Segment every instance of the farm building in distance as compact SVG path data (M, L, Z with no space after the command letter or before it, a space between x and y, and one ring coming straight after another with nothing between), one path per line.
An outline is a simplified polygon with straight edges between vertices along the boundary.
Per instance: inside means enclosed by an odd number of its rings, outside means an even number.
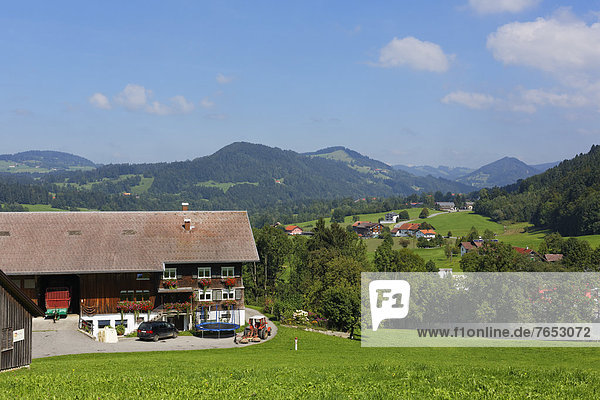
M380 223L376 223L365 221L356 221L352 226L353 230L360 236L365 238L376 237L382 232L383 227Z
M44 309L47 289L62 287L68 288L71 298L69 313L79 314L80 322L95 334L100 327L120 324L122 310L126 332L134 331L142 321L150 319L171 320L181 329L187 329L191 321L189 317L194 311L202 319L216 319L216 308L220 310L220 319L227 318L242 321L245 316L242 263L259 261L247 213L240 211L186 211L172 212L56 212L0 213L0 263L5 271L30 299Z
M303 234L303 230L299 227L295 225L289 225L284 228L285 233L286 233L289 235L301 235Z
M42 316L43 312L26 294L21 291L7 275L0 271L0 371L28 366L31 362L32 354L32 317Z
M392 229L391 233L396 236L400 236L404 237L411 236L415 236L416 234L420 229L421 224L419 223L404 223L402 224L398 224Z

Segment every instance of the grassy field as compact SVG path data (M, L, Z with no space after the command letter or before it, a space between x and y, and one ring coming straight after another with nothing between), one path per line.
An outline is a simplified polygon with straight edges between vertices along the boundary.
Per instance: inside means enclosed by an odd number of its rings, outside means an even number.
M196 183L196 186L214 187L222 189L225 193L230 188L236 185L241 184L248 184L258 186L258 182L217 182L210 180L209 181L201 182Z
M153 176L148 178L142 176L141 179L140 184L135 186L131 187L131 193L135 195L143 194L147 192L151 186L154 180Z
M473 225L481 235L488 228L495 233L498 240L519 247L537 249L543 241L544 236L551 233L547 230L534 230L531 224L526 223L500 224L480 215L470 212L462 212L458 213L446 213L428 218L426 221L435 227L436 231L444 236L450 231L455 238L467 235ZM460 257L455 257L451 260L445 258L444 248L424 249L416 248L416 239L411 239L408 247L427 261L433 260L438 268L451 268L455 271L460 271ZM366 244L369 257L373 259L375 250L381 243L381 239L364 239ZM576 238L588 241L593 249L600 246L600 235L585 235ZM394 249L400 249L399 238L394 238ZM420 209L412 209L418 216ZM416 220L420 222L425 220Z
M364 214L358 214L359 220L364 221L376 222L380 219L383 219L386 213L391 211L385 211L387 212ZM411 208L407 209L410 219L416 219L419 215L423 208ZM304 229L309 228L309 229L315 226L317 220L313 220L295 224ZM348 225L352 225L354 222L352 216L346 216L344 222L339 225L344 227ZM323 218L327 227L331 224L331 218ZM438 212L438 211L429 209L430 214ZM403 210L391 210L398 213ZM388 227L393 228L394 224L389 224Z
M27 209L27 211L33 212L40 211L67 211L62 209L54 208L50 205L42 204L32 204L34 205L27 204L23 204L23 207Z
M597 368L600 358L600 350L593 348L560 348L556 349L516 348L360 348L360 342L282 327L277 336L265 344L241 348L192 351L79 355L34 360L30 368L0 374L0 399L40 398L81 399L116 399L139 398L181 399L248 398L273 399L303 398L326 399L454 398L483 399L499 398L506 399L535 398L540 399L595 398L600 391L600 373ZM298 338L299 350L293 351L294 336Z

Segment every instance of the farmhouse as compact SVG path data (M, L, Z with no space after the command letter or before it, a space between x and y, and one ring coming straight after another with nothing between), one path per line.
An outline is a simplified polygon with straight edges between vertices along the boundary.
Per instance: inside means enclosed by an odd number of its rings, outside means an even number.
M435 238L436 236L436 232L432 229L425 229L423 230L418 230L415 235L417 238L421 238L422 237L428 239Z
M535 259L538 256L536 252L531 249L528 248L516 247L513 246L513 249L519 253L527 256L531 258L531 259Z
M396 231L395 236L415 236L420 227L421 224L417 223L405 223L403 224L394 228L398 228Z
M303 232L303 230L299 227L295 225L289 225L285 227L284 230L288 235L301 235Z
M456 207L454 202L436 202L435 204L437 209L441 210L439 211L443 211L452 212L457 211Z
M0 271L0 371L28 366L31 362L32 354L32 317L42 316L43 312L37 305L30 300L4 272Z
M544 254L543 259L543 261L550 262L555 262L562 261L563 257L563 254Z
M218 211L212 212L178 211L174 212L64 212L0 213L0 263L5 271L33 302L44 308L46 290L58 287L69 288L71 299L69 312L79 315L81 325L94 334L104 326L121 324L121 310L126 332L134 331L142 321L153 319L171 320L181 329L188 328L192 312L206 319L216 319L216 308L229 311L221 314L240 321L244 318L244 288L241 269L242 263L259 261L247 213L239 211Z
M476 251L483 246L483 241L481 240L474 240L470 242L461 242L460 247L461 252L461 256L462 256L467 253L472 251Z
M369 237L373 237L378 236L381 232L383 228L382 224L365 221L357 221L352 225L353 229L359 236L368 238Z
M395 212L389 212L387 213L386 213L383 221L381 221L382 223L387 224L396 223L398 218L399 218L399 214Z

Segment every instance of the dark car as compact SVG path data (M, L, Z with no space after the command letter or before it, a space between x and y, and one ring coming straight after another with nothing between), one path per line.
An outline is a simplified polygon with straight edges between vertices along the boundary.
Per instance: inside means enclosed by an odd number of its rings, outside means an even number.
M157 341L160 339L168 337L176 338L178 334L178 331L175 326L171 323L166 322L162 321L154 321L152 322L144 322L140 324L137 330L137 337L142 340L150 340Z

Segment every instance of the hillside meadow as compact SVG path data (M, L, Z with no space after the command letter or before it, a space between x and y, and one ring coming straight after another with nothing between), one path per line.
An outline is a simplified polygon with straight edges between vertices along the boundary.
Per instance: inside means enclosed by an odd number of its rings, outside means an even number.
M600 373L596 367L600 361L600 350L592 348L362 348L360 342L289 328L281 327L277 336L267 343L240 348L191 351L76 355L34 360L30 368L0 374L0 399L30 398L85 399L167 398L172 399L254 398L271 399L303 398L320 399L458 398L481 399L499 398L508 399L535 398L541 399L594 398L600 391ZM294 336L299 338L299 351L293 351Z

